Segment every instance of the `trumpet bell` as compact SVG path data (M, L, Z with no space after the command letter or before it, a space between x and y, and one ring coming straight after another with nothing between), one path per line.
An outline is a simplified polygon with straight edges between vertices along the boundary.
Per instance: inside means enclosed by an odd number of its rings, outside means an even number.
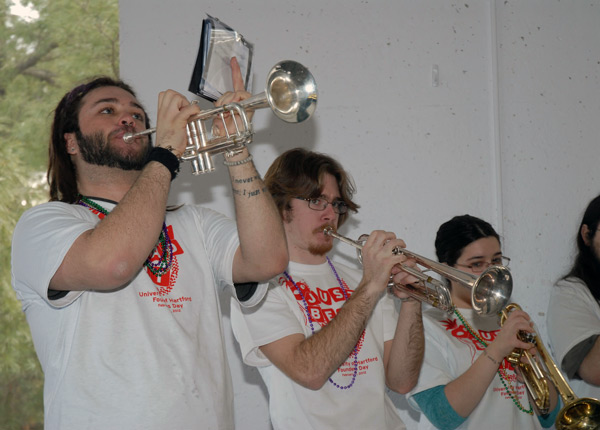
M397 254L401 253L414 260L420 265L442 276L455 281L460 285L471 290L472 305L479 314L491 315L497 313L506 305L512 292L512 276L505 266L491 266L478 277L474 275L424 257L403 248L395 248L392 253ZM401 264L401 270L417 278L418 282L414 286L395 285L392 281L389 286L398 288L413 297L449 313L455 311L450 292L443 282L435 279L423 272ZM323 234L331 236L356 248L358 260L362 263L362 247L368 235L363 235L357 240L350 239L336 233L331 226L323 229Z
M475 280L471 289L471 296L473 308L478 314L485 315L494 315L500 313L504 308L508 302L512 293L513 284L511 272L505 266L491 266L486 270Z
M276 116L286 122L293 123L301 122L307 119L313 114L316 109L317 99L317 87L313 76L306 67L299 63L291 60L285 60L276 64L268 74L267 81L266 97L269 105Z
M558 414L555 424L557 430L591 430L600 428L600 403L598 400L591 398L580 398L566 405Z

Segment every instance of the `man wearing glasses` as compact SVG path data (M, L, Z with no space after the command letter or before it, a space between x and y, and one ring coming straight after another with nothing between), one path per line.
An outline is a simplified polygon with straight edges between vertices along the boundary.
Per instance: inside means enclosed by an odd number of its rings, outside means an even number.
M351 428L405 429L395 407L385 393L385 386L403 394L415 386L422 361L424 341L420 302L409 298L395 288L390 289L403 301L399 314L387 287L391 276L396 284L415 282L414 278L399 269L398 264L414 265L414 262L392 252L394 247L406 245L391 232L373 231L363 246L363 272L330 260L327 254L333 247L333 239L322 231L328 226L335 231L346 220L349 210L356 212L359 206L351 200L355 189L351 179L338 162L326 155L295 148L279 156L266 173L265 182L282 216L291 261L286 271L271 280L266 298L253 309L241 307L232 302L231 321L246 364L257 366L269 390L271 419L274 429Z

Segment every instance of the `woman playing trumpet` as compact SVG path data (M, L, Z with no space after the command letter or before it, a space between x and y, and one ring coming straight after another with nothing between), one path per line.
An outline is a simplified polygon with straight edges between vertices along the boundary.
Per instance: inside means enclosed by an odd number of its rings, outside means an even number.
M533 344L522 341L518 336L519 331L534 332L529 316L521 310L512 311L501 328L497 316L481 316L473 310L469 289L452 281L449 285L453 302L456 307L452 316L434 307L423 312L425 332L425 357L418 384L409 394L409 402L423 413L418 429L529 429L552 426L557 412L557 396L553 392L550 407L551 413L546 416L534 416L537 410L529 405L525 387L518 379L512 367L505 358L516 348L531 350ZM507 265L509 259L502 255L499 236L490 224L478 218L468 215L455 217L442 225L438 231L435 244L438 261L461 270L478 275L491 265Z

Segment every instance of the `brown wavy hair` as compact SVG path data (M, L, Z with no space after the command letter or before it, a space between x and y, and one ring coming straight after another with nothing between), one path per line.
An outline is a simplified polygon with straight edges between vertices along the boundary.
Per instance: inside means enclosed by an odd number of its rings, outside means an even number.
M92 90L103 87L118 87L128 92L137 98L136 94L131 87L122 81L103 76L96 78L73 89L62 98L55 110L49 145L49 158L47 176L49 187L49 201L60 201L68 203L73 203L78 199L77 180L75 168L67 151L64 137L65 133L80 132L78 117L81 107L83 98ZM146 115L146 128L150 127L148 116Z
M272 163L265 176L264 181L272 196L282 217L285 210L291 210L290 200L297 197L308 198L318 198L321 194L323 187L324 174L330 174L335 178L339 188L341 200L348 206L349 210L356 212L360 206L351 200L356 189L352 179L339 163L329 156L324 154L306 150L302 148L295 148L282 154ZM349 213L339 215L338 227L344 223Z

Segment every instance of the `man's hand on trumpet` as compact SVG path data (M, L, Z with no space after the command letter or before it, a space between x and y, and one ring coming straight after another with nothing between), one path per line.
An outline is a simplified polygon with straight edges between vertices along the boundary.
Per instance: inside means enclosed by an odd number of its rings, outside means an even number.
M416 285L422 282L421 280L403 270L402 271L402 266L411 268L420 272L421 270L414 259L408 259L401 265L395 265L392 271L390 280L393 282L393 286L389 290L392 294L403 302L409 300L418 302L419 300L408 294L406 290L413 288L412 285Z
M200 112L200 107L189 102L182 94L172 90L167 90L159 93L157 113L156 140L156 146L162 147L168 149L179 158L182 156L187 145L187 134L186 127L189 120Z
M399 265L410 264L409 258L401 254L394 254L393 250L397 247L406 247L404 240L396 238L395 233L378 230L374 230L369 236L367 240L362 247L363 284L370 285L378 291L383 292L387 287L391 274L400 282L414 282L408 279L412 276L399 270Z
M236 57L232 57L230 63L231 67L233 87L233 92L230 91L225 93L215 102L215 106L218 107L231 103L236 103L249 98L251 94L245 90L245 88L241 70ZM221 136L225 135L224 128L226 126L229 133L236 133L236 118L229 112L224 112L223 117L226 124L224 125L220 117L216 118L213 122L212 132L213 136ZM246 112L248 121L252 121L253 111Z

